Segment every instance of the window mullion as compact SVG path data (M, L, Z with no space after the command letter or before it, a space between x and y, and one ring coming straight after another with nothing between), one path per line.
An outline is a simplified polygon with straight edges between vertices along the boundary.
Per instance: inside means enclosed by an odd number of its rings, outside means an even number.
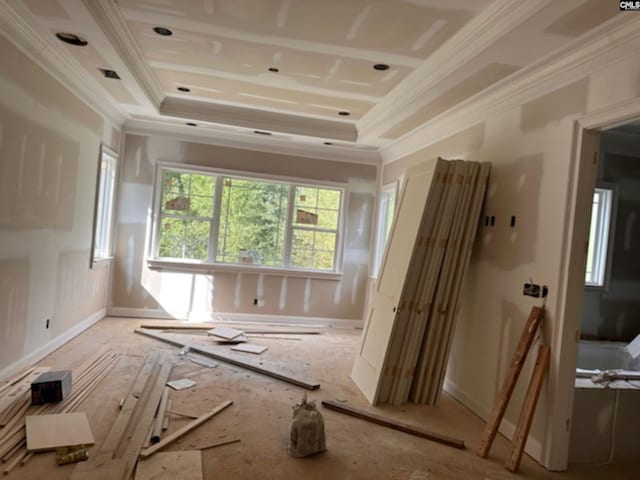
M296 184L289 184L289 190L287 210L287 216L285 226L285 234L284 257L283 262L285 267L289 267L291 263L292 241L293 229L292 220L294 208L296 189Z
M216 262L218 244L218 240L220 220L221 203L223 182L222 181L222 176L216 176L213 211L210 228L209 249L209 262Z

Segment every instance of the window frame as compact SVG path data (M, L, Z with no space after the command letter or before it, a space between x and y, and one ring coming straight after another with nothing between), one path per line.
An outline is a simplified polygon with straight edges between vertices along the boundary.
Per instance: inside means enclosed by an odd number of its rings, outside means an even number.
M117 152L105 145L100 144L97 166L97 170L91 245L90 252L90 269L96 263L104 261L109 261L113 259L113 245L115 214L115 202L119 170L119 156ZM109 190L109 196L107 201L104 200L105 191L103 189L104 176L102 166L105 156L109 158L113 166L110 181L106 188Z
M372 273L375 278L378 275L386 247L388 240L386 233L386 227L389 227L389 235L391 232L391 228L396 217L397 204L399 187L399 181L397 180L386 184L381 187L378 205L376 228L377 229L376 236L374 259L374 268ZM390 195L394 195L394 211L392 220L389 226L386 222L389 209L389 204L388 199Z
M294 177L265 174L197 165L171 162L158 162L155 168L151 219L152 219L151 239L147 253L146 261L149 268L156 270L199 272L229 271L234 272L286 274L288 276L298 276L331 279L341 279L343 272L344 234L348 192L347 183L324 181ZM287 185L289 189L285 230L285 242L283 248L283 266L274 266L257 264L225 263L216 261L219 236L221 210L222 184L224 177L263 182L273 182ZM207 260L163 258L159 256L159 246L161 218L161 203L163 188L163 176L165 170L173 170L189 173L215 176L215 184L214 201L209 238L209 252ZM291 248L293 233L293 217L296 186L337 189L341 192L334 256L334 270L320 270L291 267Z
M585 289L592 291L607 291L609 287L613 249L616 219L618 190L616 184L602 182L598 182L594 189L594 195L599 190L609 191L608 214L600 212L600 218L598 222L599 229L602 229L602 222L605 221L608 230L604 236L599 231L596 241L600 245L599 250L606 250L595 255L600 258L598 258L601 279L601 283L595 282L590 284L586 278L586 266L589 259L589 242L591 234L591 227L589 228L587 236L587 247L585 267ZM590 226L593 213L593 209L590 216ZM604 248L601 244L604 239Z

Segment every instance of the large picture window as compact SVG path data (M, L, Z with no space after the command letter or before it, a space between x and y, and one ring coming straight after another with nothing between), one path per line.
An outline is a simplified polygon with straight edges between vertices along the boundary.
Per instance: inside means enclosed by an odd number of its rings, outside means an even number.
M332 272L339 271L341 230L344 190L341 186L307 184L295 182L242 176L220 172L185 169L172 166L161 166L158 175L155 236L153 257L157 260L182 260L189 263L250 266Z

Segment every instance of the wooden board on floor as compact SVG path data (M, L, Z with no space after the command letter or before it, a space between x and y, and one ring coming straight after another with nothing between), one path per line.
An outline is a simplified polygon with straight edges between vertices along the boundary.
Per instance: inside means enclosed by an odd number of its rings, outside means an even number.
M88 422L86 414L82 412L75 413L40 415L36 415L26 416L26 428L27 450L37 452L54 450L58 447L78 445L93 445L95 441Z
M222 327L217 327L207 332L215 337L219 337L225 340L232 340L240 336L245 332L230 327L221 326Z
M261 354L269 348L261 345L252 344L248 343L244 343L231 347L231 350L255 354Z
M135 480L173 480L177 479L186 480L203 480L202 465L202 456L200 450L192 450L188 451L160 452L144 460L141 460L138 464L135 476Z

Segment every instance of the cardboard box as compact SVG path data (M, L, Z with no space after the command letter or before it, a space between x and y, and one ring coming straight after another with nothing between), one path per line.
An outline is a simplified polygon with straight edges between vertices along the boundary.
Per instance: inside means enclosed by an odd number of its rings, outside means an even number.
M31 383L31 401L32 405L40 405L46 403L50 403L62 401L70 394L72 386L71 370L63 370L61 371L52 371L41 374L38 378Z

